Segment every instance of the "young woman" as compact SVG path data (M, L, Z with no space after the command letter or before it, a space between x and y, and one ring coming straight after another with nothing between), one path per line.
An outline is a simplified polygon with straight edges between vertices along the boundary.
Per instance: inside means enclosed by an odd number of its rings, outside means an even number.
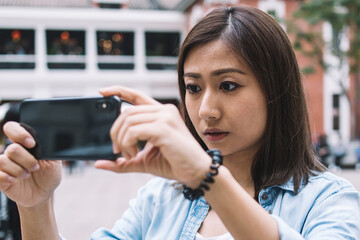
M103 96L115 95L134 104L120 115L111 130L114 152L122 152L123 156L116 161L99 160L94 164L98 168L118 172L147 172L161 177L152 180L140 190L137 198L111 230L100 229L93 234L92 239L335 239L358 239L360 233L359 194L350 183L326 171L315 157L312 146L306 105L297 62L289 41L283 30L271 17L257 9L248 7L217 8L200 21L191 31L185 40L179 53L178 76L184 118L174 106L161 104L138 91L118 86L101 89ZM23 239L57 239L58 235L53 206L53 193L61 179L61 163L56 161L36 160L24 149L33 147L35 143L31 136L15 122L5 124L4 131L13 142L0 157L0 189L17 203L20 209ZM143 151L138 151L136 144L139 140L148 142Z

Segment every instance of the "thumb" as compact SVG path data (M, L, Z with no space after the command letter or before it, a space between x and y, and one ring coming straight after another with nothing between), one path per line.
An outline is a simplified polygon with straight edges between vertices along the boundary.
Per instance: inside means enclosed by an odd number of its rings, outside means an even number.
M101 169L110 171L118 173L137 172L144 172L144 170L143 165L141 161L138 161L133 158L133 159L128 160L123 157L119 157L116 161L104 160L98 160L94 163L94 167L98 169Z

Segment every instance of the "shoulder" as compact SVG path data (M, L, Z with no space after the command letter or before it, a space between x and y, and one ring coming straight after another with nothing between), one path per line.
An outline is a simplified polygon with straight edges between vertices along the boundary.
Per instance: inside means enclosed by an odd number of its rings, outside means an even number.
M356 190L352 184L347 180L330 172L326 171L327 172L314 172L314 175L309 176L308 184L304 187L314 188L318 188L320 189L327 188L340 191L341 190L345 190L356 191Z
M304 204L307 203L313 206L314 203L320 204L321 203L329 202L333 199L337 199L340 201L345 201L351 198L354 203L358 202L357 204L359 205L360 194L351 183L347 180L330 172L313 172L309 177L307 183L303 182L299 188L297 194L294 189L294 185L292 179L286 183L280 186L275 186L283 191L283 196L286 198L292 199L292 201L297 200Z
M310 176L307 184L302 186L299 192L300 195L312 196L314 201L318 203L321 203L331 199L338 201L343 201L345 202L351 198L354 203L357 202L359 206L360 194L351 183L347 180L330 172L317 172Z
M352 226L358 226L360 217L359 215L360 205L360 194L349 181L330 172L314 172L309 178L307 184L303 183L296 194L294 190L292 179L283 185L276 187L278 193L274 205L273 213L281 218L299 232L304 231L308 231L312 228L311 226L315 227L314 223L328 224L343 224L347 222ZM292 217L296 214L296 218Z

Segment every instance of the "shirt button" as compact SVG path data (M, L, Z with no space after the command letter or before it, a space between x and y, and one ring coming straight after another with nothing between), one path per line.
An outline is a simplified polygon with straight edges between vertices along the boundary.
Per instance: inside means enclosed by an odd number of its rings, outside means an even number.
M265 193L263 195L262 193L261 199L265 201L268 199L268 195L269 194Z

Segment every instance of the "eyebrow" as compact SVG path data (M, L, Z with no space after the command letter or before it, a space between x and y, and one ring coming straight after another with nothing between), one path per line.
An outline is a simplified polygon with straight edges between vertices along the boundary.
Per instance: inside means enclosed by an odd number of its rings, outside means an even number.
M242 70L235 68L225 68L223 69L219 69L212 72L211 71L211 75L216 76L223 75L221 74L236 72L234 73L239 73L243 75L247 75ZM184 73L184 77L191 77L196 79L197 78L201 78L201 75L197 73L194 73L190 72L188 73Z
M243 74L241 75L246 75L245 72L242 71L242 70L235 68L224 68L226 69L221 69L213 71L211 74L214 76L218 76L222 74L229 73L233 72Z

